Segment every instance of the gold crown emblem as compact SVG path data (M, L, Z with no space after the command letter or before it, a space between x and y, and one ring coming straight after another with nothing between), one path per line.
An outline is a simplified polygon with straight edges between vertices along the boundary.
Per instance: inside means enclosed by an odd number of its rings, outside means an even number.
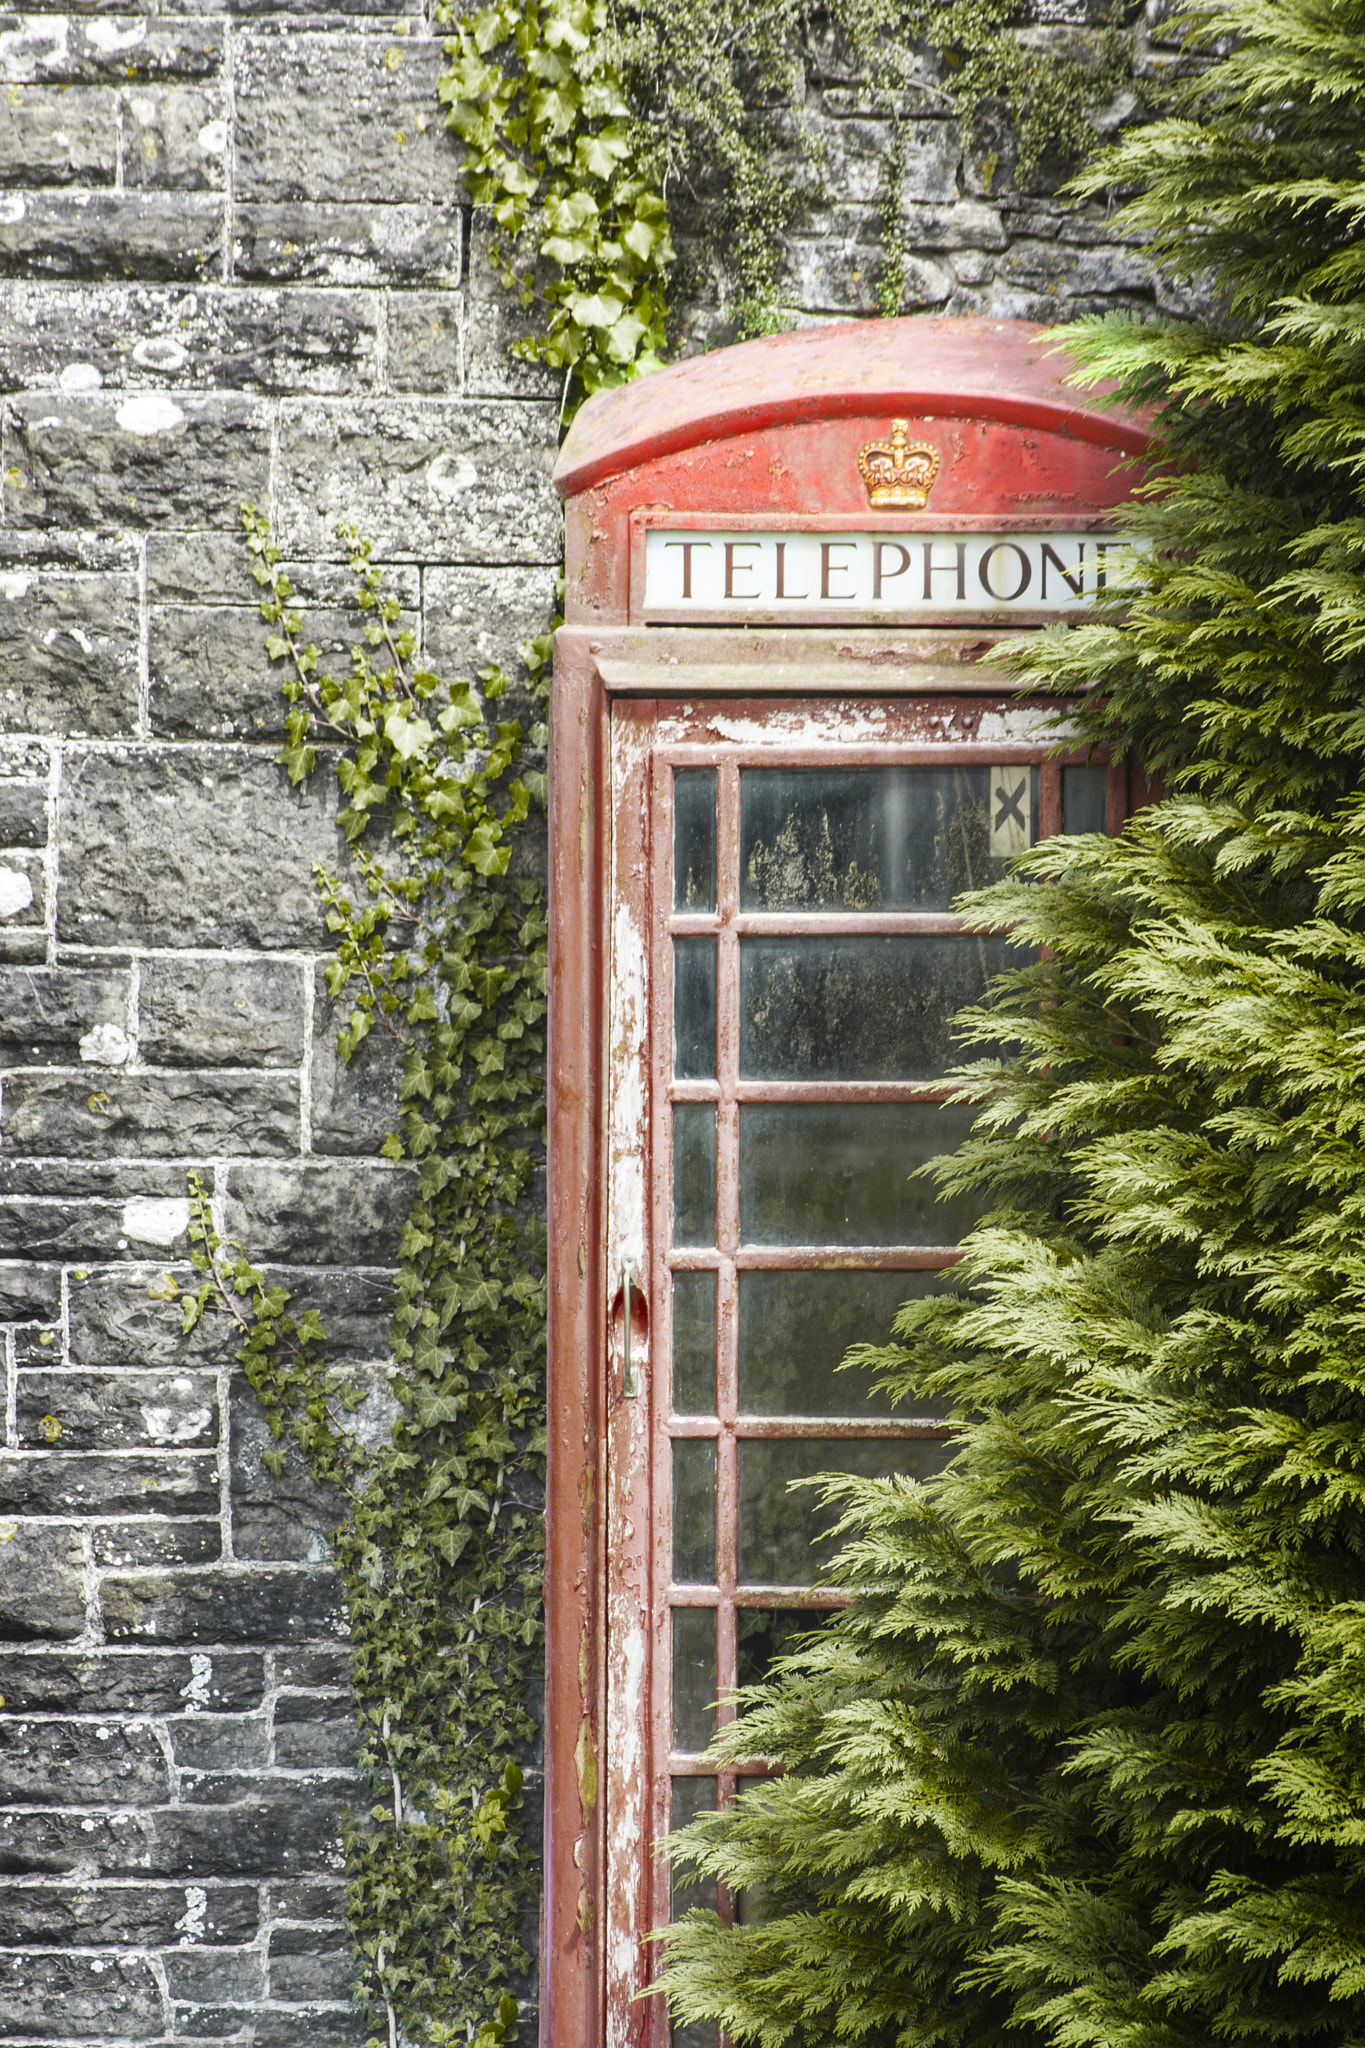
M909 421L893 420L888 441L866 443L858 452L857 466L867 488L869 505L873 509L923 509L941 466L940 451L930 443L909 441Z

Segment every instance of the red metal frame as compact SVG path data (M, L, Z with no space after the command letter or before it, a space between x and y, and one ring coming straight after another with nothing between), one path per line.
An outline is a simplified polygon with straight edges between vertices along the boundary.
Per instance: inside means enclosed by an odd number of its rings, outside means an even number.
M629 1996L649 1978L640 1937L666 1916L666 1888L649 1839L667 1828L668 1515L652 1511L673 1436L714 1436L720 1448L721 1528L732 1528L736 1431L734 1276L742 1269L822 1265L906 1270L945 1263L940 1248L745 1249L735 1242L734 1132L741 1099L893 1100L935 1092L891 1083L749 1084L737 1079L737 1015L720 1015L721 1066L715 1082L673 1082L667 1031L650 1032L650 1015L671 1018L671 937L714 929L732 950L745 930L836 929L839 922L737 912L722 919L673 915L668 880L672 767L720 762L723 801L737 805L740 730L764 730L756 759L847 762L1039 759L1017 724L1026 711L979 658L1006 633L949 627L653 626L630 619L631 532L645 523L845 521L871 528L853 455L892 416L947 425L949 457L925 518L892 521L888 530L1015 522L1103 530L1128 491L1115 466L1142 448L1142 427L1073 398L1043 358L1034 332L1009 323L914 321L860 324L754 344L669 371L582 409L555 479L568 494L568 624L557 637L552 714L550 1016L550 1416L547 1521L546 1885L542 1961L542 2041L550 2048L655 2048L668 2037L657 2001ZM727 1137L718 1150L718 1185L729 1232L712 1251L667 1253L665 1152L671 1101L716 1100ZM722 1273L717 1417L673 1419L651 1358L669 1358L670 1272L702 1265ZM638 1400L623 1394L625 1327L620 1267L635 1249L631 1352L647 1392ZM1110 770L1109 829L1148 794L1140 776L1121 765ZM858 915L858 931L952 930L949 916ZM820 1418L820 1436L905 1433L905 1425ZM1040 827L1060 825L1060 766L1043 767ZM718 1605L735 1592L735 1556L722 1554L716 1587L677 1604ZM746 1435L797 1435L800 1417L749 1419ZM721 1686L733 1679L733 1637L722 1637ZM815 1602L783 1590L783 1607ZM640 1782L654 1787L641 1820Z

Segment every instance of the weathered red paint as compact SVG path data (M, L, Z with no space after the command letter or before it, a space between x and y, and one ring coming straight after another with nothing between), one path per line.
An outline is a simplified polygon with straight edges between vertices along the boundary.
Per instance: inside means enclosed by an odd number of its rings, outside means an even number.
M844 616L835 623L646 625L640 614L643 531L654 523L853 527L866 531L1045 527L1067 520L1101 531L1126 498L1144 427L1070 391L1035 329L1016 323L919 319L838 325L725 350L588 403L575 421L555 475L567 508L567 623L557 637L552 715L550 1018L550 1437L547 1527L546 1889L542 1957L542 2042L553 2048L664 2048L668 2028L658 2000L634 1998L651 1971L641 1936L667 1916L667 1891L650 1840L666 1830L669 1745L665 1520L652 1506L668 1479L669 1436L712 1435L719 1445L720 1549L717 1588L675 1596L676 1605L722 1606L738 1597L733 1539L734 1446L738 1436L798 1434L788 1418L740 1419L735 1397L734 1275L747 1268L816 1264L905 1269L945 1263L942 1252L851 1248L808 1254L738 1244L736 1106L756 1091L738 1078L732 977L721 974L716 1081L672 1083L667 1037L650 1018L670 1015L671 936L716 929L724 953L765 917L738 911L737 875L721 873L721 917L674 915L668 889L673 765L719 765L722 812L735 810L743 760L874 762L1041 760L1046 746L1007 731L1014 701L980 656L1029 621L896 626ZM717 1417L668 1419L650 1359L669 1356L670 1271L714 1267L721 1285ZM665 1099L718 1102L720 1231L715 1250L668 1255ZM925 514L870 514L855 455L894 418L907 418L944 448L943 467ZM863 1102L942 1092L890 1083L763 1084L763 1098ZM1110 829L1148 793L1136 771L1116 763L1109 777ZM953 930L950 915L861 914L861 931ZM634 1249L631 1346L643 1393L625 1393L623 1260ZM1041 830L1060 827L1060 766L1042 767ZM733 1681L733 1634L722 1630L720 1684Z

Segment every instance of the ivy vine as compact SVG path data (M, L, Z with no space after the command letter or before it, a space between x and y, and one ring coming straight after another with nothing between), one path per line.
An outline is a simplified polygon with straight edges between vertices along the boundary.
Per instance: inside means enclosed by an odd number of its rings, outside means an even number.
M543 1224L527 1200L543 1143L546 926L542 884L509 874L510 834L545 797L544 775L522 764L523 737L543 749L546 728L493 717L508 680L497 666L447 686L416 660L416 646L361 537L345 527L364 628L344 677L323 671L264 519L248 504L241 517L288 712L281 761L296 786L329 761L345 799L340 815L352 870L314 869L335 946L326 981L340 1009L339 1052L347 1060L375 1029L391 1037L401 1065L401 1124L382 1151L415 1167L416 1195L401 1238L388 1387L366 1389L329 1362L321 1318L265 1279L242 1247L222 1242L204 1185L190 1176L192 1260L203 1281L183 1302L186 1332L208 1313L229 1314L241 1328L240 1359L270 1427L266 1464L278 1476L291 1443L340 1504L332 1550L348 1603L362 1767L376 1804L345 1822L347 1907L362 1996L387 2048L407 2037L493 2048L516 2033L518 1979L532 1962L519 1937L538 1890L524 1838L523 1769L537 1732L528 1707L540 1672L545 1301ZM524 647L536 706L547 696L548 635ZM397 1404L391 1432L359 1427L365 1400Z

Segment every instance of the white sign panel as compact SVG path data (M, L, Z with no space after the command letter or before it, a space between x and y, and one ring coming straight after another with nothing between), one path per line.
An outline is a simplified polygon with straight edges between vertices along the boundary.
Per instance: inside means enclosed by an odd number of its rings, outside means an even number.
M990 611L1069 612L1085 606L1118 580L1132 544L1112 535L1060 532L905 533L681 531L651 528L646 535L645 604L646 612L730 614L846 610L894 616Z

